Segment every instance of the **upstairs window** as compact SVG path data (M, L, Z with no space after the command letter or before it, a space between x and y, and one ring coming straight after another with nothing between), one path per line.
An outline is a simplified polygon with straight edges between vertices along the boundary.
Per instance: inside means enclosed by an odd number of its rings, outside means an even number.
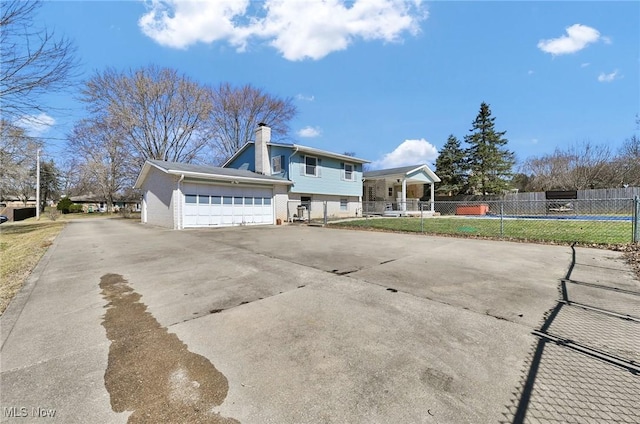
M316 176L318 175L317 162L318 162L317 158L309 156L305 156L305 175L310 176Z
M275 174L283 172L284 156L282 155L278 155L280 156L275 156L271 158L272 172L273 173Z
M347 181L353 181L355 177L355 172L354 165L352 164L346 163L344 164L343 165L343 179Z

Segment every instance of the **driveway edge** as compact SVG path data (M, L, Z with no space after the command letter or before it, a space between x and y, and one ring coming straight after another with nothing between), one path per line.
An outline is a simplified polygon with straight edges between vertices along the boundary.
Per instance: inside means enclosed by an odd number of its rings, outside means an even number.
M41 276L49 263L50 259L57 247L60 234L66 230L66 224L59 234L55 238L52 244L47 250L38 262L25 281L22 287L10 302L0 318L0 352L6 341L9 337L15 325Z

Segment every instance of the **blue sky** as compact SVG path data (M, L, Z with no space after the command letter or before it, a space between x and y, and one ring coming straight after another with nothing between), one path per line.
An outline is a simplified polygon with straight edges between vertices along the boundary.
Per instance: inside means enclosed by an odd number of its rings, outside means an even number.
M155 2L123 1L48 1L41 7L37 22L71 38L77 46L84 79L109 66L121 70L154 64L173 68L204 84L251 84L279 97L293 97L300 113L291 123L293 142L340 153L350 152L372 161L375 168L433 162L450 133L462 140L469 130L483 100L491 106L497 130L506 131L508 146L520 160L552 152L555 148L585 141L609 144L614 151L636 131L635 115L640 112L640 2L615 2L526 2L363 0L349 1L232 0L183 2ZM52 108L32 132L46 139L48 155L59 158L63 141L75 121L84 115L82 104L75 100L80 84L67 93L42 100Z

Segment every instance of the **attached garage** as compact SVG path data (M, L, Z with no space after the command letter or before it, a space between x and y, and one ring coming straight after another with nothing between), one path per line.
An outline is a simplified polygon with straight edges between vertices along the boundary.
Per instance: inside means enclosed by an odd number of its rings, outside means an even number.
M187 183L184 187L184 227L220 226L229 225L274 224L273 195L273 189L260 187L229 187L222 185Z
M244 170L185 164L154 160L147 160L134 186L143 191L142 214L142 222L176 229L200 227L212 227L242 225L273 225L277 214L275 198L279 193L286 193L287 187L291 182L277 177L267 176Z

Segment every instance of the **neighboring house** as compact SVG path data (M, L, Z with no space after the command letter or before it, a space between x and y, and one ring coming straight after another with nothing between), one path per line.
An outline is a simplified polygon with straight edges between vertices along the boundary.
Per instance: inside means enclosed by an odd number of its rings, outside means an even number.
M35 207L36 203L36 199L34 195L34 197L29 197L26 202L22 199L16 196L5 196L0 204L4 205L3 207L23 208L28 207Z
M287 204L287 187L292 183L280 177L262 175L246 170L233 169L186 164L156 160L147 160L143 166L134 187L143 191L141 222L176 229L196 227L267 224L275 224L276 203Z
M86 195L72 196L68 198L75 204L82 204L84 213L107 212L107 209L116 212L123 208L129 209L130 211L139 212L141 207L140 200L136 199L119 198L115 198L112 203L110 208L108 208L108 202L102 197L91 194L84 194Z
M363 181L364 187L364 212L369 213L395 215L408 215L420 213L420 200L426 198L425 185L430 186L430 203L426 211L433 214L434 210L434 184L442 180L426 165L414 165L403 167L365 172Z
M289 220L298 215L298 207L302 205L305 209L304 217L323 218L325 203L328 217L344 217L361 215L362 205L362 188L363 164L368 163L367 160L300 145L271 142L271 128L261 124L256 131L255 142L248 142L225 163L222 167L248 170L265 176L277 176L291 182L288 191L288 200L286 210L278 209L278 218Z

